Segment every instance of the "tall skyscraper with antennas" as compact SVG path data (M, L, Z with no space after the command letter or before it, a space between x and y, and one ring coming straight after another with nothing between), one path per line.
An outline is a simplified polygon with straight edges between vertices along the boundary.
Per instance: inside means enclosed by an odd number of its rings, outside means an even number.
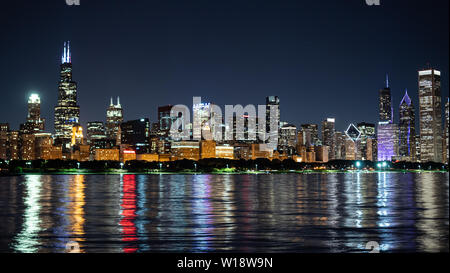
M55 107L54 116L55 142L58 144L62 144L64 150L70 149L71 138L73 126L79 124L80 108L77 102L77 83L72 78L72 69L70 45L70 42L64 42L64 50L62 56L60 70L60 79L58 89L58 101Z
M399 134L398 125L394 123L392 103L391 90L389 86L389 79L386 75L386 87L379 91L379 121L377 131L377 155L378 161L390 161L398 156L398 150Z
M116 145L120 145L120 136L121 134L120 129L120 125L123 121L123 111L122 107L120 103L120 99L118 96L117 100L117 104L115 104L114 105L112 97L111 99L109 107L107 108L106 121L106 133L107 139L112 140L114 140Z

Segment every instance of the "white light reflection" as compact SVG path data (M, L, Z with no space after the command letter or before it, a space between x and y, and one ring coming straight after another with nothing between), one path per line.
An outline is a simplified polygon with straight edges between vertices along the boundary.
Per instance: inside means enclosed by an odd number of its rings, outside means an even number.
M33 253L38 252L39 248L39 242L37 238L39 233L41 229L40 225L41 221L39 217L40 212L41 208L40 204L41 184L40 175L25 175L26 196L24 199L24 203L25 207L23 227L20 233L15 237L13 247L14 251L18 252L29 253Z

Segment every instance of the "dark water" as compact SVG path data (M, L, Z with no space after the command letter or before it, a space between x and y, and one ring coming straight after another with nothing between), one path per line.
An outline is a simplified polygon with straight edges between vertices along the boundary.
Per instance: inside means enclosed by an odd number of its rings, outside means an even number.
M344 174L228 175L32 175L13 177L0 177L0 252L64 252L67 241L79 242L81 252L366 252L366 242L375 241L379 243L381 252L449 252L449 173L348 173Z

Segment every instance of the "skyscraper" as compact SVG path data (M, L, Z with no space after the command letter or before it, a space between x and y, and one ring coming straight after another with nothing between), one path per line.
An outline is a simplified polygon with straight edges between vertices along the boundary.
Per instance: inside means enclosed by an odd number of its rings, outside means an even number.
M267 141L273 140L278 137L277 136L279 132L280 124L280 100L278 96L270 96L266 97L266 134L268 134L268 138ZM271 105L274 110L273 116L271 116Z
M72 129L74 125L79 123L80 109L77 103L77 83L72 80L72 69L70 45L69 42L64 42L64 51L62 57L62 63L60 69L60 80L58 90L58 99L57 106L55 106L54 118L55 136L55 143L62 144L64 149L70 148Z
M123 121L123 111L122 107L120 103L120 99L119 96L117 99L117 103L118 104L114 105L112 97L111 99L109 107L107 108L106 121L106 133L107 139L114 141L115 141L116 145L120 145L120 125Z
M442 162L442 155L443 151L442 144L442 120L441 97L441 80L440 82L441 75L440 71L433 69L418 71L419 97L420 128L421 144L421 155L420 162L426 162L430 161L437 162Z
M362 122L357 124L357 127L361 134L360 138L357 144L357 153L358 151L357 158L359 160L364 160L375 161L377 160L376 156L374 159L374 156L376 153L375 149L373 144L376 137L376 133L375 126L376 125L368 123Z
M40 132L44 131L45 124L45 120L40 116L40 106L41 102L40 98L38 94L31 94L28 100L28 111L27 120L25 124L21 124L20 127L20 132L23 134L31 134Z
M328 118L328 119L322 122L322 144L329 147L328 156L330 160L336 159L335 158L335 119L333 118Z
M294 154L297 142L297 129L295 125L289 124L284 124L280 129L279 140L278 151L283 153L286 155L292 155Z
M389 80L387 76L386 81L386 87L380 90L379 95L379 114L380 120L378 124L377 141L377 155L378 161L390 161L398 155L398 125L394 123L391 93L391 90L389 86Z
M445 161L448 165L449 161L449 122L449 106L450 102L448 97L447 100L445 107L445 142L444 140L445 146L445 154L446 156Z
M389 86L389 79L387 75L386 77L386 87L380 90L379 93L379 119L381 122L388 121L393 121L393 112L391 94L391 90Z
M305 146L309 147L310 146L318 145L319 140L318 131L318 125L316 124L302 124L301 127L304 134L304 140Z
M416 161L415 136L415 110L412 102L406 90L403 98L400 104L400 108L399 113L400 117L399 122L399 155L402 160L412 161L412 162Z

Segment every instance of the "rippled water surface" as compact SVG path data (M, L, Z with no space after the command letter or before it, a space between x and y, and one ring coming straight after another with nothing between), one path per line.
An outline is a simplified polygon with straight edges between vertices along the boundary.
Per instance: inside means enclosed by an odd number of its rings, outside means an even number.
M32 175L0 178L0 252L65 252L66 242L77 241L82 252L326 252L367 252L365 246L368 241L378 242L382 252L449 252L449 178L448 173L345 173L341 174L229 175Z

